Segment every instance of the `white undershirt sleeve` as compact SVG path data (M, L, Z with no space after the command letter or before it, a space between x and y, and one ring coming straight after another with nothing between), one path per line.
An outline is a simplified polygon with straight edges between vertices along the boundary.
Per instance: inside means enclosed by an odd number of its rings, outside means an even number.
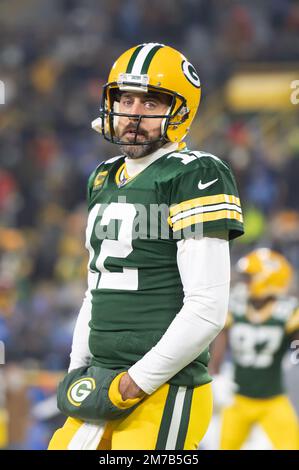
M202 239L194 239L182 240L178 242L177 262L184 290L184 304L158 343L136 363L128 370L129 374L138 386L148 394L152 393L201 354L217 335L224 326L228 309L230 269L229 242L223 239L203 237Z
M89 339L90 329L89 324L91 317L91 311L92 307L91 298L91 276L89 275L88 281L88 285L82 305L77 318L75 326L73 335L72 348L70 358L69 372L74 369L80 367L89 365L92 357L89 347Z

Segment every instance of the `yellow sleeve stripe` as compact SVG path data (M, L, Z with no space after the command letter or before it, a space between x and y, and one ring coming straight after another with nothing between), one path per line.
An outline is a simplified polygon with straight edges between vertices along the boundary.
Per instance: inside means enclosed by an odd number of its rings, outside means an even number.
M189 210L182 212L181 212L174 216L170 217L172 225L176 222L181 219L183 219L189 216L196 215L202 213L216 212L224 209L236 211L242 214L242 212L241 208L237 205L235 204L222 203L218 204L205 206L199 206Z
M171 207L170 210L170 215L171 217L182 211L189 210L193 208L198 206L202 206L210 204L225 203L232 203L238 205L240 208L240 199L236 196L225 194L218 194L220 195L206 196L200 197L184 201Z
M286 324L285 329L288 334L290 334L297 330L299 330L299 308L297 308L289 319Z
M174 223L172 227L173 231L181 230L189 226L197 223L201 223L219 220L223 219L227 219L236 220L242 223L243 219L242 215L238 212L234 210L219 210L221 211L208 212L190 216L180 220Z

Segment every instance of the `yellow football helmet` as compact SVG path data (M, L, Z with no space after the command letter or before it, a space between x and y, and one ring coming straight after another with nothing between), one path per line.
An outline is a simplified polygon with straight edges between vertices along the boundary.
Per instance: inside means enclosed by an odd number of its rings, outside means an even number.
M251 297L256 298L262 298L284 294L290 286L293 275L293 270L290 264L285 257L278 253L267 248L260 248L250 253L246 256L240 259L237 264L237 270L248 275L249 277L249 292Z
M181 53L171 47L156 43L147 43L132 48L121 55L114 64L110 72L107 84L103 87L103 91L99 118L95 119L92 123L92 127L97 131L103 134L105 139L117 144L134 145L138 144L143 145L154 142L136 142L137 134L140 123L143 118L163 118L161 129L161 135L157 141L181 142L188 133L199 105L201 94L200 80L195 69ZM119 98L122 91L146 92L156 92L168 94L170 105L166 115L130 115L119 112ZM119 116L129 116L138 119L138 123L135 140L131 143L120 141L115 132Z

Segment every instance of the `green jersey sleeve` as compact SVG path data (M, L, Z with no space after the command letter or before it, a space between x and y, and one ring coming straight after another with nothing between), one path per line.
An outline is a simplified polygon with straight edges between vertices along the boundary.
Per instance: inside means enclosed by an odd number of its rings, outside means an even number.
M100 189L102 186L108 173L108 171L103 171L103 163L100 163L96 169L92 172L88 179L87 190L87 200L88 206L90 201L92 191L95 190Z
M88 206L90 200L91 194L93 187L94 182L96 173L96 170L94 170L90 175L88 179L87 188L87 195L86 195Z
M187 238L191 236L207 236L212 234L216 235L225 233L229 240L231 240L243 234L243 219L241 206L236 183L233 175L228 165L218 158L214 156L205 155L198 158L189 165L184 166L187 168L172 180L171 198L168 222L176 239Z

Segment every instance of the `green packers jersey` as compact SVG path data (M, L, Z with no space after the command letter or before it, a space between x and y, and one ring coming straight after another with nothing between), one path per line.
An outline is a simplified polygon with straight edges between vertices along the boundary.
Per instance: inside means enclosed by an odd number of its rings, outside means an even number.
M93 364L112 369L128 368L136 362L157 343L183 305L183 289L176 261L178 240L190 237L225 233L229 240L243 234L242 215L235 182L229 167L218 158L209 154L184 150L165 154L153 162L134 178L128 178L124 157L116 157L102 163L90 177L88 187L89 216L87 231L87 247L90 254L89 271L92 299L89 346L93 356ZM210 381L207 369L209 354L207 349L194 361L182 370L171 380L171 384L191 386L203 384Z
M237 393L243 395L254 398L266 398L284 393L282 378L282 359L290 344L290 335L299 328L299 319L298 300L292 297L281 297L274 302L264 320L258 321L259 313L256 313L255 320L249 314L250 307L246 299L236 301L232 299L230 307L229 340L234 365L235 381L238 387Z

